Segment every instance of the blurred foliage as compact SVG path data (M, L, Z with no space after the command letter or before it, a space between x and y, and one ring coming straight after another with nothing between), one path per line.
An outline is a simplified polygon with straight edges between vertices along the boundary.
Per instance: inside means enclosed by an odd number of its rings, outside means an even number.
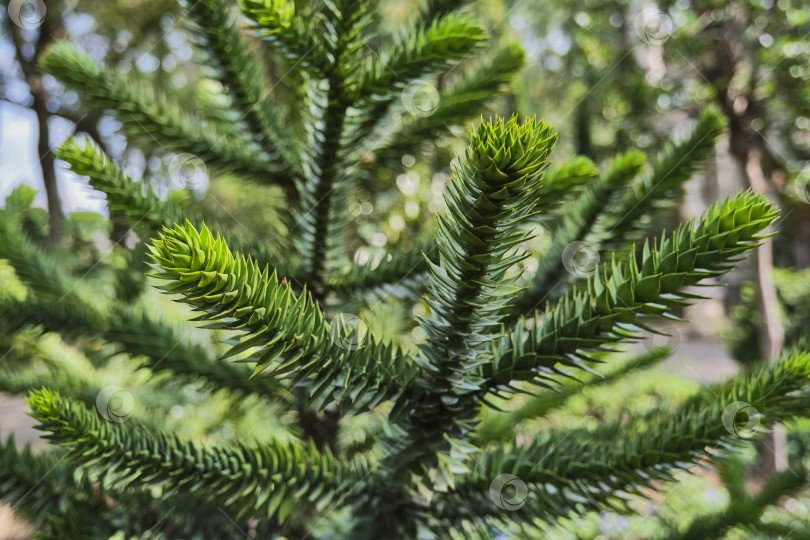
M810 269L794 270L777 267L773 272L785 331L785 348L805 347L810 325ZM726 332L726 339L735 359L743 364L747 364L758 361L759 339L757 330L762 317L756 306L754 285L749 282L743 285L741 292L741 303L733 307L730 313L729 327Z

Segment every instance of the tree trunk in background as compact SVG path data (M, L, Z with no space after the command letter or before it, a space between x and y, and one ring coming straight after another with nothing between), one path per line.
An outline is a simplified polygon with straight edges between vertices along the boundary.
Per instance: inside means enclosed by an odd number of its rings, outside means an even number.
M61 201L59 197L54 158L50 144L49 119L51 115L47 108L47 95L42 83L42 76L37 70L36 65L40 56L44 51L54 40L54 35L60 31L58 22L59 14L58 9L50 9L45 11L45 17L38 31L38 36L34 43L34 53L31 59L25 57L23 50L26 43L21 36L19 27L10 23L10 33L15 50L15 58L19 64L33 99L32 108L37 116L38 136L37 146L39 163L41 170L48 204L49 218L49 239L51 244L55 244L61 233L61 227L63 218Z
M784 345L784 330L781 322L777 295L773 277L773 244L769 238L739 266L746 273L745 280L752 281L755 287L757 310L761 318L758 328L757 337L761 362L773 362L780 356ZM764 195L778 204L779 199L765 173L763 163L763 155L756 137L741 117L733 116L729 118L730 133L729 152L733 158L746 186ZM788 468L786 432L784 426L780 424L772 426L772 431L763 435L761 453L762 463L757 475L763 479L770 477L776 472ZM765 233L773 232L770 227Z
M802 202L792 204L790 213L785 216L785 220L787 227L792 233L794 238L793 242L792 259L785 265L792 265L799 269L810 267L810 203L810 192L808 192ZM806 189L810 189L809 185Z
M773 276L773 254L772 239L768 238L753 255L755 263L755 281L757 285L757 307L762 319L759 329L758 339L761 358L765 361L774 361L782 352L784 345L784 331L780 318L778 301ZM784 425L773 425L773 431L765 434L763 439L762 466L761 474L765 477L770 477L774 473L787 468L787 437ZM745 171L752 188L766 195L772 200L776 200L770 183L767 179L763 170L761 153L757 148L748 149Z
M700 70L702 78L714 88L716 101L727 118L729 126L729 151L745 184L778 204L780 200L771 183L771 175L778 167L770 155L762 135L751 123L758 118L765 118L765 104L756 98L755 85L743 83L737 76L740 72L751 72L750 80L755 82L759 78L757 58L749 54L739 39L748 24L745 12L738 5L727 8L729 17L722 23L716 36L715 51L711 63ZM741 269L748 272L747 278L755 283L757 308L762 318L758 330L759 356L762 362L773 362L781 354L784 342L784 330L780 320L779 308L773 276L773 251L771 239L767 239L759 249L753 252ZM762 464L759 474L763 479L787 467L787 455L786 434L783 426L773 426L773 432L766 434L762 442Z
M50 146L50 135L48 122L51 115L46 106L47 97L41 83L40 75L35 75L27 79L33 96L33 109L36 113L38 130L38 157L47 198L49 215L49 240L51 244L56 243L61 234L61 228L63 215L61 201L59 196L53 152Z
M590 107L588 106L589 100L583 99L576 107L574 112L575 116L575 148L576 154L588 157L594 159L593 145L591 137L590 114Z

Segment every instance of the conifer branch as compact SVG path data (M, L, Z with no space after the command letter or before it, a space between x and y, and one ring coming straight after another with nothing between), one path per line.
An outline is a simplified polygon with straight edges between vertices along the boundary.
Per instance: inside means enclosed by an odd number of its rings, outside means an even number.
M669 316L672 308L689 304L689 300L701 297L681 291L685 287L696 285L707 278L720 276L731 270L740 257L758 246L763 237L757 235L776 219L777 211L768 200L750 190L712 205L698 220L692 220L680 226L669 236L663 235L657 241L644 243L641 268L632 254L623 260L601 265L581 290L573 290L560 299L554 308L547 307L543 322L533 321L529 330L524 330L522 321L498 344L494 362L483 369L483 376L489 380L490 388L508 390L508 384L514 380L527 380L543 386L560 365L587 369L587 351L597 351L623 340L635 338L639 329L653 330L645 324L654 316Z
M481 44L487 37L486 33L475 20L465 15L452 13L425 23L416 23L416 27L409 28L380 47L378 54L368 60L359 74L358 87L358 99L363 100L368 99L376 103L385 102L393 94L401 91L408 82L432 74L458 60L463 58Z
M291 141L277 107L270 99L269 90L271 86L259 61L249 49L241 29L231 21L231 13L229 0L193 0L185 2L185 7L193 22L192 28L200 39L202 47L213 62L218 80L229 90L240 116L246 123L254 140L272 155L276 149L290 167L298 168L298 155L292 150Z
M0 298L0 319L3 323L5 331L10 334L25 328L40 327L68 338L79 336L95 336L117 346L120 351L143 360L143 366L156 373L169 372L195 380L202 377L211 388L223 388L242 393L258 393L267 397L279 397L280 382L267 376L250 379L251 371L241 365L225 361L218 361L207 349L192 343L164 321L156 320L125 306L117 307L106 317L94 312L86 306L66 302L54 303L31 298L21 301L8 298ZM15 392L23 391L41 385L21 384ZM53 384L58 388L65 393L65 386ZM68 386L78 388L82 386L71 382ZM88 395L93 394L92 401L98 392L87 391ZM9 382L4 382L4 388L9 391Z
M797 495L807 484L810 479L806 470L800 466L777 472L767 480L757 493L750 495L744 485L737 490L726 485L730 493L728 506L721 511L713 514L698 516L685 531L678 531L668 536L668 540L701 540L707 538L722 538L733 528L741 527L752 534L756 532L764 533L770 537L785 536L789 537L795 533L797 538L803 537L799 530L787 531L775 534L767 529L763 530L761 518L767 509L787 497ZM726 459L718 464L722 478L730 460ZM731 465L736 465L744 481L745 471L742 465L735 461Z
M27 400L39 429L47 433L46 438L53 443L70 449L70 457L102 477L113 479L121 487L134 482L162 487L169 493L187 493L205 496L207 500L233 510L237 517L276 517L281 521L299 505L309 506L325 502L353 488L366 474L367 464L362 461L343 463L326 450L317 450L314 446L275 442L260 444L237 443L228 447L204 446L152 431L134 423L114 423L106 421L83 407L62 398L56 393L44 389L31 392Z
M209 167L226 172L232 172L260 182L279 185L294 195L295 186L284 164L276 153L245 145L243 141L235 141L225 136L216 136L209 127L195 121L167 98L155 99L151 92L133 82L122 79L121 74L113 72L110 68L98 66L94 61L71 46L63 43L57 43L44 54L40 62L42 69L51 74L69 87L81 93L90 107L115 110L130 135L152 143L157 140L164 149L179 152L188 152L202 159Z
M333 249L340 239L341 229L335 226L335 202L347 186L339 185L345 174L339 169L340 157L338 153L348 105L342 98L343 88L343 78L336 74L329 81L329 90L327 95L323 131L317 135L321 142L315 160L315 167L303 186L296 225L298 238L295 244L301 246L300 250L306 280L315 298L324 301L327 293L327 286Z
M594 163L588 158L584 156L576 156L557 165L550 166L548 171L545 175L543 189L544 197L543 211L534 217L542 223L548 221L550 216L555 217L560 207L587 188L588 184L599 176L599 172Z
M89 405L94 404L101 389L95 380L86 374L88 370L88 360L82 356L63 354L58 356L36 343L18 348L0 346L0 392L16 395L25 395L33 388L40 388L46 386L57 389L65 395ZM5 312L8 305L2 298L0 312ZM2 313L2 322L7 323L6 313ZM59 342L62 347L66 346L64 342Z
M477 410L486 380L479 376L481 366L487 362L491 341L496 339L507 306L518 290L506 271L530 255L519 247L531 235L520 230L520 225L537 207L542 179L548 156L556 141L556 135L550 126L530 118L522 124L514 117L508 121L497 118L482 123L472 134L464 157L455 168L444 197L448 208L436 218L435 242L439 256L438 264L430 263L428 294L431 316L418 320L428 340L416 357L421 377L413 384L415 395L397 401L390 418L408 435L406 442L386 457L381 466L380 487L373 494L387 500L404 496L398 492L410 474L430 476L432 468L443 481L452 483L454 471L464 467L463 458L474 450L465 439ZM379 524L386 520L383 506L370 520ZM401 519L408 527L409 519Z
M449 13L441 18L430 21L420 21L416 19L400 34L381 46L375 55L368 58L358 74L352 99L356 107L364 111L353 120L354 135L347 146L351 148L363 141L375 128L408 83L433 75L467 56L487 39L487 34L473 18L456 13Z
M299 6L288 0L240 0L243 12L254 24L252 28L257 36L271 44L276 51L292 65L299 65L320 75L327 70L330 63L317 39L317 34L313 30L314 23L312 13L298 12Z
M641 152L632 151L615 158L592 186L581 194L566 210L562 221L553 233L551 245L541 256L539 266L532 280L532 286L516 303L516 309L521 313L527 313L536 308L548 297L556 298L555 290L564 290L573 276L566 274L565 257L565 249L576 241L580 241L589 233L597 219L607 206L606 202L614 193L622 191L643 169L645 162L645 156Z
M430 21L435 19L461 8L468 3L468 0L424 0L420 2L419 11L419 15L422 20Z
M92 482L86 474L77 473L61 452L32 451L30 444L18 450L13 434L4 442L0 442L0 497L14 512L16 517L21 518L37 528L37 534L43 538L107 538L121 532L134 535L148 531L171 534L188 538L203 535L222 538L233 533L234 522L204 500L186 496L174 496L156 499L147 492L140 490L123 491L107 490Z
M701 112L699 117L683 139L669 143L655 158L645 174L638 176L618 203L608 206L591 233L589 243L613 248L640 240L650 228L652 218L680 200L684 183L691 178L714 151L717 140L726 128L726 119L716 108L708 107Z
M251 371L240 364L227 361L219 360L205 348L195 344L183 336L165 321L154 319L145 314L140 314L132 309L122 308L117 310L99 335L108 341L118 345L129 355L143 359L143 366L155 373L168 371L192 379L203 378L209 387L215 389L225 388L231 391L243 394L258 394L270 398L278 398L283 403L286 399L280 381L272 377L263 376L250 379Z
M23 328L41 326L49 331L56 331L67 337L94 335L119 345L131 356L144 356L145 365L157 371L169 371L196 379L202 376L211 384L217 384L242 392L261 392L268 396L277 395L278 381L265 377L249 380L251 371L227 362L218 362L205 350L189 343L170 326L152 319L146 314L138 315L128 306L103 303L101 298L84 283L65 271L52 256L43 252L21 233L13 228L7 215L0 219L0 257L7 258L23 282L37 292L38 297L29 296L24 302L8 297L0 297L0 320L9 334Z
M429 110L417 115L408 114L397 128L397 132L385 138L376 146L368 149L397 160L404 154L417 152L422 142L428 140L434 140L449 134L449 128L462 125L474 119L485 104L490 101L509 84L525 63L525 54L518 44L510 44L499 48L496 52L475 63L439 92L437 103L434 110Z
M301 253L306 280L315 299L324 301L328 292L327 286L339 256L336 252L343 236L345 215L338 210L340 201L347 195L349 186L347 170L349 166L343 161L347 154L342 153L344 129L351 100L347 97L347 82L355 70L350 59L362 45L360 38L365 3L352 0L337 0L326 4L325 8L328 13L326 22L332 30L326 34L329 38L327 43L331 63L325 75L326 90L324 94L322 129L314 133L315 148L312 154L314 166L304 180L297 224L298 238L296 245L302 246Z
M552 389L545 389L527 399L524 403L507 413L490 410L476 428L477 436L476 441L480 444L499 442L506 442L515 436L514 427L527 420L542 417L562 407L569 398L578 394L588 388L614 383L637 372L653 367L672 353L665 347L657 347L646 353L638 356L601 376L589 375L578 378L581 380L563 382Z
M184 209L170 197L166 200L161 200L147 183L137 182L128 176L116 163L91 141L86 139L83 145L76 138L70 137L56 150L56 156L67 163L71 171L80 176L86 176L91 187L105 194L110 212L125 216L129 227L142 233L149 233L180 220L184 215Z
M0 210L0 258L6 259L21 281L40 295L47 296L58 303L64 300L74 301L87 307L102 314L106 309L102 298L86 284L75 279L52 257L32 242L19 228L19 215Z
M44 523L49 515L64 507L77 507L85 511L96 511L101 518L103 502L100 498L92 496L94 491L88 479L83 476L75 476L70 468L62 464L57 456L48 452L34 453L29 445L18 451L13 433L4 441L0 441L0 499L12 508L19 516L32 523Z
M423 348L421 366L434 377L457 381L445 390L463 396L479 385L466 379L482 364L468 351L481 349L498 328L504 316L504 310L517 291L512 285L514 278L506 278L506 271L530 255L518 246L531 236L518 230L519 223L535 210L539 200L542 175L557 136L548 125L529 120L521 126L514 117L507 122L498 119L481 124L471 137L464 160L456 167L445 194L447 211L436 216L435 239L439 263L429 263L428 301L432 311L431 318L420 321L431 347Z
M741 444L747 439L735 436L734 426L729 427L727 409L736 402L745 402L758 412L757 420L763 427L769 423L807 414L807 395L802 393L810 382L810 352L791 354L780 361L736 376L728 382L700 392L672 411L661 411L645 418L607 424L594 431L579 429L546 433L534 442L518 446L512 443L486 449L477 461L473 473L457 478L455 489L440 497L433 506L436 511L475 521L484 518L490 523L531 525L538 518L551 521L558 517L582 514L587 511L622 507L621 493L639 493L644 488L657 489L656 481L673 481L672 473L680 469L688 470L710 454L711 449L724 449ZM491 482L500 474L513 474L528 487L528 494L522 507L507 512L492 503L489 492ZM734 417L733 422L744 420Z
M414 247L407 251L394 251L377 263L354 264L346 271L333 277L329 286L332 291L343 297L355 295L368 299L380 298L390 295L397 298L413 298L422 294L427 278L426 274L429 262L438 263L438 255L432 242L424 242L420 248Z
M385 400L394 399L413 376L410 361L396 346L380 343L370 336L364 341L339 318L327 323L322 311L306 291L296 297L289 284L278 282L276 275L239 255L234 256L221 238L215 239L206 226L199 232L188 222L185 227L167 228L151 249L157 272L154 277L169 281L162 288L168 292L182 294L183 300L201 314L197 320L210 320L209 328L229 328L243 332L242 338L234 341L225 358L259 348L247 361L254 365L254 375L267 371L281 375L288 373L292 384L301 385L316 409L339 400L347 409L366 410Z
M80 176L88 177L89 184L95 189L105 193L109 209L125 217L128 226L146 236L154 235L163 227L188 219L198 226L202 225L203 219L197 212L178 203L183 197L177 196L177 192L170 194L166 200L159 198L148 184L135 181L125 174L123 170L100 149L87 140L83 146L74 138L69 138L56 150L56 155L68 164L71 171ZM235 251L244 252L262 265L268 264L276 268L280 274L295 280L297 276L293 270L283 262L282 257L267 245L249 234L234 235L232 246ZM212 222L212 228L225 231L225 227Z

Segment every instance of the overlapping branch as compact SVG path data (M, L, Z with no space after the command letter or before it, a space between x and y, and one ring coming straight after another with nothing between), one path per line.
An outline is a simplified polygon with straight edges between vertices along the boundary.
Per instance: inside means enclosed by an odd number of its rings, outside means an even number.
M80 176L88 177L89 184L95 189L105 194L109 208L125 218L128 226L146 236L154 235L163 227L188 219L198 226L202 224L203 218L191 208L179 203L180 198L172 194L165 200L157 196L148 184L134 181L112 160L100 149L88 141L82 146L76 138L68 138L56 151L57 156L68 164L71 171ZM295 278L295 274L269 246L248 234L233 236L232 247L235 251L244 252L262 264L269 264L288 277ZM216 230L226 230L214 223L209 225Z
M237 443L232 446L204 446L152 431L134 423L112 423L48 390L32 391L27 400L34 417L50 442L70 448L70 457L102 477L114 480L119 487L134 483L164 487L165 493L186 493L203 496L209 501L233 510L238 518L275 516L281 521L300 504L310 505L328 500L350 490L366 473L367 464L362 460L349 463L341 462L326 450L318 450L312 445L272 442L261 444Z
M556 298L555 290L565 290L571 275L566 273L565 260L565 251L570 245L586 236L601 213L607 207L606 202L617 192L621 192L641 171L645 163L645 159L643 153L632 151L615 158L597 180L573 202L566 209L564 217L553 233L551 244L542 254L538 269L532 279L532 288L521 296L516 305L517 311L525 313L537 308L547 297Z
M729 416L728 408L746 402L757 414L755 421L764 428L768 423L807 414L807 386L810 382L810 352L792 354L778 362L738 375L726 383L702 391L672 411L661 411L645 418L609 423L593 431L578 429L546 433L533 442L519 446L509 443L485 449L471 474L458 477L454 490L439 496L433 508L437 513L476 522L483 520L507 526L530 525L539 518L550 522L558 518L622 505L622 493L639 493L646 488L657 489L659 481L673 481L672 473L680 469L688 469L711 455L712 450L723 449L744 442L748 436L738 437L739 422L746 425L750 419ZM513 475L528 489L518 507L505 511L489 499L492 480L502 474Z
M776 219L777 211L767 199L751 191L746 191L715 204L698 219L679 226L670 236L662 235L656 242L645 242L640 264L633 255L601 265L580 291L575 289L561 298L554 307L547 307L543 322L532 321L527 331L521 322L497 344L493 362L483 368L483 375L489 382L490 390L508 390L510 381L525 380L542 385L555 374L558 366L571 366L589 370L587 351L600 350L622 341L636 337L641 329L653 330L645 324L654 316L671 316L671 308L688 305L689 300L700 297L682 291L686 287L699 284L707 278L720 276L732 269L741 256L757 247L763 238L758 234Z

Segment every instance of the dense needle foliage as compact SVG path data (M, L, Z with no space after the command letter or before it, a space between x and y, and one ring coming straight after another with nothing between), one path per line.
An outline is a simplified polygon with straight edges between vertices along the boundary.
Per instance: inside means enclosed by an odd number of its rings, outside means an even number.
M85 106L114 112L131 142L203 161L213 182L226 175L266 186L284 200L280 217L287 235L270 244L245 231L235 233L202 212L189 197L163 196L126 173L93 142L68 139L57 156L107 198L108 205L146 244L150 283L190 309L194 321L224 340L223 354L188 340L149 306L131 302L131 294L107 300L94 294L90 281L62 267L25 232L32 215L30 194L20 189L9 199L0 221L0 253L29 291L22 297L0 296L4 338L29 328L43 328L82 348L96 342L133 358L155 379L202 380L205 389L224 391L237 403L255 399L297 426L290 437L262 440L236 432L230 441L211 443L177 436L143 410L100 410L101 382L81 379L62 365L33 373L22 367L3 371L3 391L29 392L31 413L50 442L68 452L38 455L16 451L12 440L0 448L0 495L37 526L43 537L106 538L118 532L143 538L237 538L244 529L260 537L320 538L325 522L332 531L324 537L377 538L491 537L505 531L529 531L591 510L625 509L626 496L664 487L676 471L718 460L717 452L745 443L727 409L742 401L753 408L761 426L807 413L810 354L800 348L697 394L674 409L608 423L597 430L574 428L532 434L531 440L510 440L515 423L546 414L579 389L570 378L598 385L597 371L612 380L667 356L658 349L622 368L613 353L700 299L693 286L714 284L765 238L778 216L777 208L757 192L732 193L696 218L667 232L650 226L680 196L681 186L711 153L725 126L717 110L705 109L688 132L651 157L632 150L599 167L583 157L554 156L556 130L542 120L481 114L489 100L504 89L523 64L523 52L515 45L485 47L488 32L455 1L428 0L393 34L380 33L371 0L242 0L240 20L227 0L197 0L183 6L209 76L220 81L229 101L196 110L98 63L67 43L55 44L41 60L41 68L81 95ZM443 191L444 207L410 250L394 250L384 259L350 263L349 208L360 185L372 183L404 153L472 124L466 149L458 155ZM413 344L375 336L339 313L361 302L374 304L384 297L410 306L425 299L425 312L408 323L424 337ZM805 481L780 475L759 496L745 499L758 514L734 510L693 524L686 537L754 520L766 506ZM481 410L529 391L542 400L513 412L506 425L481 422ZM413 89L437 93L431 111L413 108ZM601 264L583 267L572 246L600 253ZM365 418L361 436L347 443L340 431ZM553 233L549 243L536 243L537 225ZM8 349L9 359L22 355L18 344Z

